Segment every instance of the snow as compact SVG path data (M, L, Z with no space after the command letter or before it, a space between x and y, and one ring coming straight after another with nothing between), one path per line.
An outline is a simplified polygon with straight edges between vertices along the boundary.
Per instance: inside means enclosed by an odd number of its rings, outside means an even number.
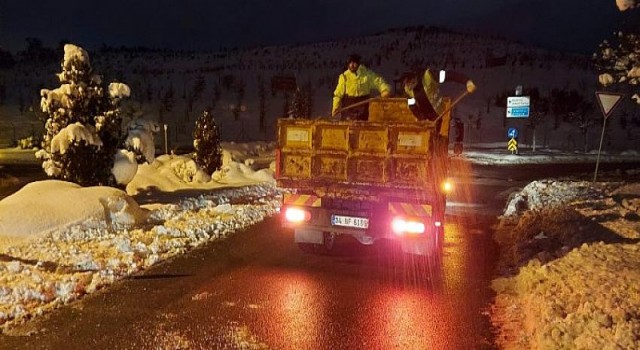
M180 254L209 241L223 238L236 231L256 223L276 213L279 202L272 171L268 169L253 170L244 164L234 162L244 160L236 148L233 157L228 155L222 169L211 176L202 172L189 156L165 155L157 157L153 163L141 165L125 191L108 187L81 187L72 183L54 180L32 182L10 196L0 201L0 323L5 327L43 313L57 306L67 303L168 258ZM240 146L254 156L267 152L274 153L263 143L255 143L255 148L248 144ZM154 198L171 199L163 203L147 200L148 194L157 194ZM14 149L0 151L0 155L15 154ZM137 194L140 201L149 202L140 206L133 198ZM190 196L184 196L184 190L191 190Z
M619 10L622 11L623 11L634 8L638 5L636 5L636 0L616 0L616 4Z
M256 142L252 143L223 143L223 168L210 175L198 168L189 155L160 155L152 163L141 165L125 191L104 187L83 188L63 181L35 181L0 202L0 321L5 328L63 305L168 258L188 251L206 242L220 239L278 213L280 193L273 178L273 143ZM534 348L605 348L636 349L640 343L640 288L638 284L640 257L640 188L638 172L628 171L611 180L603 173L605 180L596 183L567 179L553 179L534 181L511 195L497 225L495 237L501 246L499 277L491 283L497 296L488 313L498 332L498 344L505 349ZM462 158L480 164L572 162L593 162L595 154L566 154L546 149L522 155L505 155L504 144L497 153L494 145L479 145L462 153ZM610 161L625 162L638 157L636 150L602 156ZM0 159L5 159L16 150L0 150ZM63 196L66 205L57 204Z
M118 150L114 158L114 163L113 167L111 171L115 178L117 184L125 185L132 181L137 173L138 169L138 165L135 158L136 158L134 153L126 150Z
M123 83L110 83L108 89L109 92L109 96L115 99L119 99L129 97L131 92L129 86Z
M148 163L153 163L155 155L155 150L154 135L157 134L160 128L156 122L143 119L137 119L130 121L127 127L128 133L125 143L126 146L140 152Z
M102 147L102 142L96 132L92 125L84 125L78 122L65 127L57 134L52 138L50 152L54 153L58 152L62 154L65 154L71 143L78 143L83 140L88 145L93 145L98 147Z
M636 182L619 181L593 182L563 180L534 181L512 196L500 221L495 236L503 251L500 264L503 277L494 280L492 286L497 293L491 312L493 322L499 330L498 342L501 348L564 349L637 349L640 344L640 288L637 281L640 276L640 184L637 180L640 174L636 169L623 175L628 179L636 178Z

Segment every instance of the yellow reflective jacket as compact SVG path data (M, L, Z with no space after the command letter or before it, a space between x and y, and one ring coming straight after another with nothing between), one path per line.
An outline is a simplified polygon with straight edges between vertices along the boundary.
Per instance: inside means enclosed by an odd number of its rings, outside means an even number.
M339 76L338 83L334 92L332 110L333 113L340 108L342 98L346 95L353 97L368 96L371 92L371 90L376 90L381 94L386 91L390 92L390 86L381 76L370 70L365 66L361 64L355 73L353 73L348 69Z
M432 74L428 68L422 77L422 84L424 88L426 95L434 109L438 114L442 114L444 107L443 109L442 99L439 92L439 84ZM409 97L414 98L413 91L405 86L405 91Z

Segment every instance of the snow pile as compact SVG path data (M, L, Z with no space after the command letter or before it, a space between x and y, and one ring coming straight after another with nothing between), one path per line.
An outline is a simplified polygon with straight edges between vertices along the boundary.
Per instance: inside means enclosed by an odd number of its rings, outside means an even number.
M512 216L520 214L524 211L528 210L535 211L562 206L576 198L587 197L592 198L598 195L597 190L593 188L589 182L584 181L580 182L549 180L532 181L521 191L513 194L509 200L506 208L504 212L504 216Z
M0 201L0 249L5 244L31 239L45 235L55 230L76 224L81 221L102 221L109 227L133 225L144 222L147 214L145 210L140 208L124 191L109 187L89 187L85 188L73 183L55 180L48 180L27 184L18 192Z
M15 240L0 250L0 324L6 324L40 314L49 309L68 302L163 260L185 252L206 242L224 237L228 234L247 227L275 214L279 205L278 192L271 185L259 185L232 189L222 189L210 194L188 199L175 204L157 206L153 210L138 209L133 201L119 190L120 197L113 196L114 189L106 187L76 190L92 192L107 188L112 195L103 200L88 201L86 195L82 202L85 207L71 206L62 214L60 208L55 211L57 217L83 217L87 218L67 226L60 223L57 230L48 230L46 235L32 235L27 232L23 241ZM34 205L28 198L33 195L34 187L48 187L50 193L66 193L75 186L57 180L31 183L26 190L22 190L4 200L0 204L17 205L24 202ZM34 216L50 220L39 208L33 208ZM139 225L140 213L145 213L146 225ZM30 219L19 215L10 215L11 218ZM5 224L20 227L17 221ZM5 213L6 207L1 207L0 212ZM26 229L33 222L23 224Z
M205 173L195 162L191 157L180 155L163 155L156 158L153 163L140 165L136 176L127 186L127 194L136 195L144 191L150 191L173 192L183 190L206 190L224 187L231 185L237 186L250 184L267 183L275 185L273 169L262 169L255 171L250 167L232 160L230 156L223 156L223 165L221 169L210 175ZM225 150L222 154L230 154Z
M240 164L235 162L228 163L230 164L223 165L221 169L217 171L212 175L212 179L220 183L231 184L248 181L267 182L275 185L274 172L270 169L262 169L258 171L255 171L250 167L244 164Z
M241 170L221 170L216 177L234 185L218 183L200 169L189 156L162 155L150 164L141 165L125 191L109 187L82 187L65 181L51 180L29 183L16 193L0 201L0 326L7 326L40 315L57 306L67 303L170 257L184 253L206 242L223 238L234 232L254 224L276 213L279 207L281 195L274 185L268 169L254 171L245 165L230 161L225 168ZM249 155L261 154L251 147L243 146ZM124 161L133 162L132 153L128 152ZM237 150L236 159L248 159ZM142 200L151 204L140 206L135 201ZM158 203L159 198L170 204ZM175 195L180 190L191 191ZM138 195L135 200L130 195Z
M274 142L266 142L258 141L256 142L241 143L229 142L221 142L221 146L223 149L223 165L232 162L242 163L252 168L260 167L261 168L265 167L273 161L274 157L274 152L276 145Z
M499 330L498 344L505 349L558 349L562 348L591 349L603 348L636 349L640 348L640 286L637 282L640 278L640 184L612 183L593 183L562 181L533 182L510 202L522 203L522 198L527 198L528 210L518 210L519 216L515 223L512 216L505 216L496 231L496 238L501 246L501 266L504 277L494 280L492 286L497 293L491 315L492 321ZM507 210L518 206L510 203Z

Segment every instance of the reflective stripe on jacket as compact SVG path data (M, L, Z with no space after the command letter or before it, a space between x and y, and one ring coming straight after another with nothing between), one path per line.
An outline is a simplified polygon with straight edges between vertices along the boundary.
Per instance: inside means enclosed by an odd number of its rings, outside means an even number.
M338 83L334 92L332 109L332 113L339 109L341 106L342 97L346 95L353 97L365 96L370 94L372 89L382 93L391 89L389 84L380 76L363 65L360 65L355 74L348 70L347 70L339 76Z

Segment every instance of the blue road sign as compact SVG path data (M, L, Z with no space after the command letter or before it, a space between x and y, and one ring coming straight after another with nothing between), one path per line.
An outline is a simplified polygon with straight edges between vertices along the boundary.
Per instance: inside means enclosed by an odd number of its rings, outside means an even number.
M507 108L507 118L528 118L530 110L529 106L524 106L522 107L511 107Z
M518 134L518 132L516 128L511 127L510 129L509 127L507 134L508 138L517 138Z

